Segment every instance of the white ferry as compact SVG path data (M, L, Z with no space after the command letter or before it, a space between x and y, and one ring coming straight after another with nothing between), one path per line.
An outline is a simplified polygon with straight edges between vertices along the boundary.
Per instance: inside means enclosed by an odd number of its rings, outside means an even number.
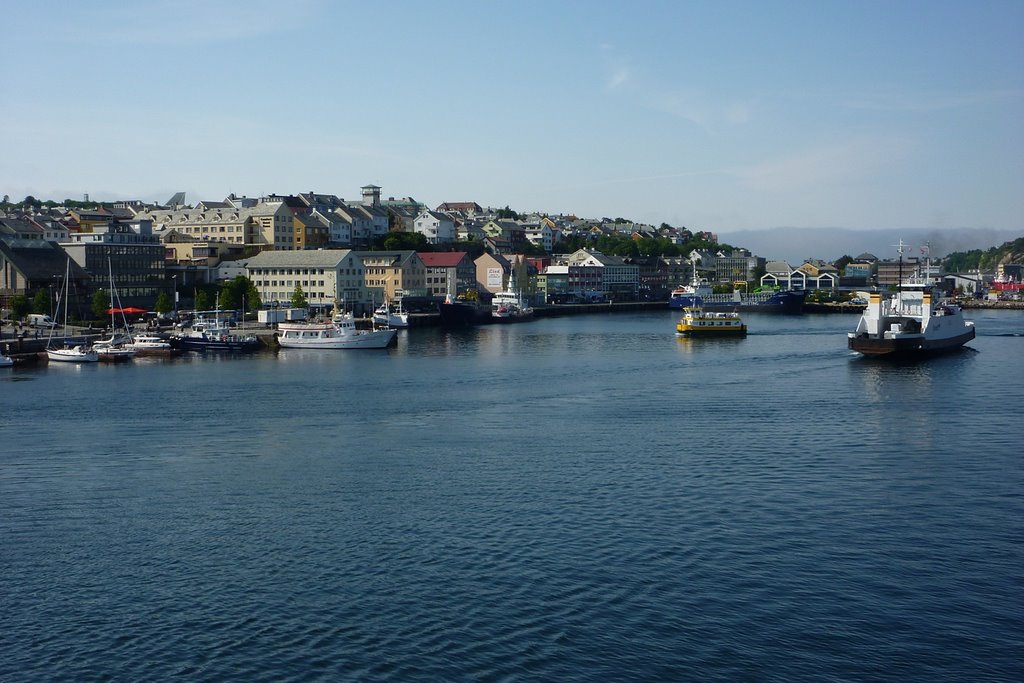
M974 322L963 319L962 309L954 303L944 301L933 293L933 285L918 275L905 280L900 275L900 284L895 292L885 298L880 292L870 292L868 303L854 331L848 333L848 348L865 355L874 356L897 355L924 355L957 349L976 337ZM901 265L904 244L899 245Z

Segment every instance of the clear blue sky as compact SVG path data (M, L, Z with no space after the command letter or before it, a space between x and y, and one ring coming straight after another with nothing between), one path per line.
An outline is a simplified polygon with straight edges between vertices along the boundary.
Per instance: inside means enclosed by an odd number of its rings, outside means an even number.
M619 2L500 1L349 2L321 0L210 2L195 0L54 2L52 0L4 2L0 54L0 194L22 197L165 200L179 190L190 200L315 190L354 200L363 184L381 185L384 196L411 196L432 206L448 201L659 222L721 232L776 226L867 228L1024 228L1024 1L987 1Z

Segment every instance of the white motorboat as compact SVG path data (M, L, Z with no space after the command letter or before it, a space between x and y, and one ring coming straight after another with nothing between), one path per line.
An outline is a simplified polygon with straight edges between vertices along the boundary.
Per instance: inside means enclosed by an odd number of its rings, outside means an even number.
M330 322L298 322L278 323L277 343L283 348L328 349L376 349L385 348L391 344L397 335L397 331L393 329L369 330L357 330L352 314L335 314Z
M154 355L171 355L177 352L168 341L157 335L145 334L135 336L133 341L130 346L139 356Z

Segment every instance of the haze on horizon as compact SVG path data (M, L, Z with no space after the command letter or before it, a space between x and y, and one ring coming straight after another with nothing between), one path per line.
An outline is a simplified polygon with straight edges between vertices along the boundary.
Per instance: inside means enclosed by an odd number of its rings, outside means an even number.
M432 207L448 201L676 225L728 235L777 227L946 231L967 228L997 233L1022 231L1024 208L1024 3L1014 1L857 3L657 2L379 3L332 2L323 0L221 2L101 0L77 4L45 0L6 5L2 63L0 195L70 198L164 200L179 190L192 200L317 190L354 200L367 182L382 186L384 196L412 196Z

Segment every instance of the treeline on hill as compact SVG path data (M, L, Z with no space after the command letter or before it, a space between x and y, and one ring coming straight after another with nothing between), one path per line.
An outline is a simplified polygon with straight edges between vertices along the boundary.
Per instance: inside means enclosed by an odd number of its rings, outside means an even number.
M623 257L652 256L685 256L695 249L731 251L733 247L729 245L700 239L692 239L682 244L677 244L667 238L645 238L635 239L629 235L621 234L608 235L604 234L593 240L586 236L572 236L554 246L555 253L570 253L582 248L595 248L604 254Z
M4 195L0 203L0 210L8 211L13 210L22 211L33 208L37 209L44 208L54 208L60 206L68 208L83 209L95 209L101 206L108 208L112 207L114 202L102 202L79 200L66 199L60 202L52 200L40 200L30 195L25 197L21 202L11 202L9 195Z
M1024 236L1011 242L1007 242L1000 246L984 250L977 249L964 252L954 252L943 258L943 265L947 272L965 272L974 270L989 271L995 270L1000 263L1017 263L1024 262Z

